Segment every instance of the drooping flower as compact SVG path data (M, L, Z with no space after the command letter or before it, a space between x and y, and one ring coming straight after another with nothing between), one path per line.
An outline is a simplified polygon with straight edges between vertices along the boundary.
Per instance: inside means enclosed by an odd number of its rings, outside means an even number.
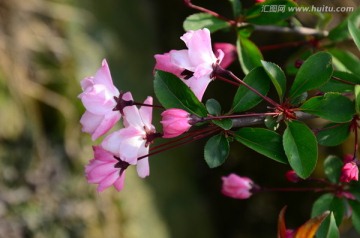
M124 161L133 165L137 164L138 175L143 178L149 175L148 157L145 156L149 153L149 146L159 134L155 132L155 127L151 124L152 118L152 107L148 106L143 106L139 109L135 106L128 106L124 108L124 116L123 118L125 127L108 135L102 142L102 147L114 154L118 155ZM131 93L129 92L123 95L123 100L133 100ZM151 106L152 102L152 97L149 96L143 103ZM138 160L139 157L143 157L142 159Z
M208 85L212 79L213 65L220 63L224 55L224 54L220 49L218 52L219 56L217 58L212 50L210 32L207 28L194 31L189 31L182 36L181 38L185 43L188 49L182 50L173 50L168 53L155 55L156 62L155 69L161 70L172 73L180 77L187 86L192 90L199 100L201 100Z
M94 140L108 132L121 117L121 114L117 111L113 111L114 107L116 107L117 103L114 97L118 97L120 93L113 83L108 65L105 59L102 62L102 67L96 72L95 76L89 77L82 80L81 84L83 91L79 96L86 110L80 121L82 125L82 130L92 135L92 140Z
M217 52L220 50L224 53L224 56L220 64L220 65L222 68L226 68L228 67L236 60L237 56L237 50L235 45L228 43L214 43L214 51ZM218 52L217 54L214 55L218 56Z
M358 174L359 172L357 164L356 165L355 161L351 161L353 162L348 162L343 165L340 178L340 181L343 182L347 183L353 180L356 181L358 181Z
M181 109L172 108L172 109L165 110L162 114L161 113L162 119L161 123L163 126L163 131L164 133L163 138L171 138L176 137L184 133L190 129L191 125L189 124L190 118L190 114L187 112Z
M249 198L252 194L251 190L253 187L254 183L250 178L246 177L241 177L237 175L232 173L226 177L222 177L223 184L222 185L222 193L227 196L238 199L245 199Z
M86 177L89 183L98 184L97 192L98 191L100 192L112 185L119 191L124 187L125 171L129 165L129 163L123 161L118 157L111 153L105 150L100 146L93 146L94 153L94 157L85 168Z

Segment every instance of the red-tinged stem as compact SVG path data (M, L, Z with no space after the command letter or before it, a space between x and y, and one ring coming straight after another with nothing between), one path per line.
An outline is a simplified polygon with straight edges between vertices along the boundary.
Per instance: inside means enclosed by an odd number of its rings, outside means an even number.
M139 160L140 160L149 156L151 156L165 151L168 150L187 144L196 140L198 140L214 133L221 131L221 129L220 128L216 128L215 130L205 133L198 135L192 138L191 139L191 140L184 141L180 143L174 145L161 149L155 151L143 156L136 158Z
M356 85L356 83L350 82L339 78L334 76L332 76L332 80L333 79L342 83L350 85Z
M210 127L209 127L199 130L189 132L184 136L180 137L166 143L163 143L159 145L152 147L151 150L156 150L166 146L168 146L177 142L186 140L187 139L191 138L199 134L201 134L205 133L214 129L214 127L212 126Z
M285 48L288 47L295 47L305 45L309 43L309 41L297 41L293 42L287 42L278 44L270 45L261 46L258 48L262 51L272 50Z
M216 77L220 77L221 78L225 76L225 75L233 79L250 90L252 91L259 96L272 105L276 108L281 108L281 105L274 101L268 97L263 95L255 89L246 83L235 75L230 71L223 69L220 65L216 64L213 68L214 68L213 73Z
M239 85L240 87L240 83L232 81L226 78L219 76L217 76L215 77L223 81L238 87Z
M232 20L229 19L215 12L205 8L195 5L191 3L191 0L184 0L185 5L196 10L209 14L219 19L223 20L227 22L231 25L235 25L237 24L236 21Z

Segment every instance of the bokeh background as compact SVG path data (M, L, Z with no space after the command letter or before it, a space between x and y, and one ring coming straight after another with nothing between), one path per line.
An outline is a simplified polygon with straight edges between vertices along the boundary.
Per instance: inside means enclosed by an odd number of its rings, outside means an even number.
M248 200L235 200L221 196L221 177L231 172L250 177L260 184L267 186L291 186L282 176L289 168L258 155L238 144L233 144L229 159L223 166L210 170L204 162L202 149L206 141L200 141L150 158L151 176L143 180L139 179L132 169L128 169L125 188L119 193L112 188L100 193L95 192L96 186L87 184L84 175L84 166L92 158L91 141L88 135L82 134L79 121L84 109L76 96L81 92L79 81L86 76L93 75L100 66L103 58L108 60L115 84L123 91L131 91L137 101L143 101L147 95L153 95L152 82L153 78L154 54L167 52L171 49L184 49L179 37L183 34L182 23L185 17L196 12L185 7L182 0L56 0L0 0L0 237L28 237L47 238L51 237L124 238L146 237L151 238L183 237L216 238L276 237L277 215L284 205L288 205L287 218L288 226L295 228L309 218L312 203L319 195L314 193L286 194L275 193L256 195ZM215 97L227 108L235 89L220 82L213 82L204 98ZM259 46L298 39L294 36L256 33L252 38ZM231 17L230 5L227 1L217 0L209 1L199 0L195 3L217 11ZM292 48L263 53L266 60L284 65L287 57L298 49ZM316 1L316 5L360 6L360 0ZM234 42L234 32L219 32L214 35L214 41ZM351 138L343 147L331 148L331 152L340 155L351 151ZM307 26L313 26L316 17L302 14L301 19ZM342 228L344 237L357 237L349 227L347 223ZM159 128L159 110L154 115L154 124ZM330 27L346 15L337 14ZM230 68L242 77L237 63ZM243 1L244 6L250 6L253 1ZM320 157L324 157L328 151L322 149ZM315 176L322 176L319 168ZM313 121L317 125L323 122Z

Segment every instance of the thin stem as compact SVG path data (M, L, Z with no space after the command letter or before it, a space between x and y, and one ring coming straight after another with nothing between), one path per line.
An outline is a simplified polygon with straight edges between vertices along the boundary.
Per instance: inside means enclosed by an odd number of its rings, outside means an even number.
M263 95L262 94L239 78L234 74L230 71L223 69L220 65L216 64L214 67L213 73L217 76L215 77L223 77L223 75L226 75L230 77L241 84L249 89L259 96L272 105L277 108L279 108L282 106L268 97Z
M228 83L238 87L239 85L240 87L240 83L232 81L226 78L220 76L216 76L216 78Z
M207 132L207 133L200 134L192 138L190 139L192 140L184 141L183 142L170 146L169 146L165 148L159 149L146 155L139 157L136 159L140 160L149 156L151 156L165 151L171 149L187 144L196 140L198 140L214 133L221 131L221 129L219 128L214 128L215 130Z
M219 19L223 20L227 22L231 25L236 25L236 21L232 20L229 19L215 12L205 8L195 5L191 3L191 0L184 0L185 5L196 10L209 14Z
M339 78L334 76L332 76L332 80L333 79L342 83L350 85L356 85L356 83L350 82Z
M295 42L287 42L278 44L270 45L261 46L258 48L262 51L272 50L285 48L286 47L295 47L305 45L310 42L308 41L297 41Z

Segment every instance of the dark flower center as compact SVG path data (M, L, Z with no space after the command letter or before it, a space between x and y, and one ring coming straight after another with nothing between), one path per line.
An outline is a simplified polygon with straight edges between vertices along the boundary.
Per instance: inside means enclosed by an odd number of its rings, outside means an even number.
M118 161L114 166L115 168L119 168L120 169L119 173L120 177L122 174L127 168L130 164L120 159L119 157L115 156L113 157Z

